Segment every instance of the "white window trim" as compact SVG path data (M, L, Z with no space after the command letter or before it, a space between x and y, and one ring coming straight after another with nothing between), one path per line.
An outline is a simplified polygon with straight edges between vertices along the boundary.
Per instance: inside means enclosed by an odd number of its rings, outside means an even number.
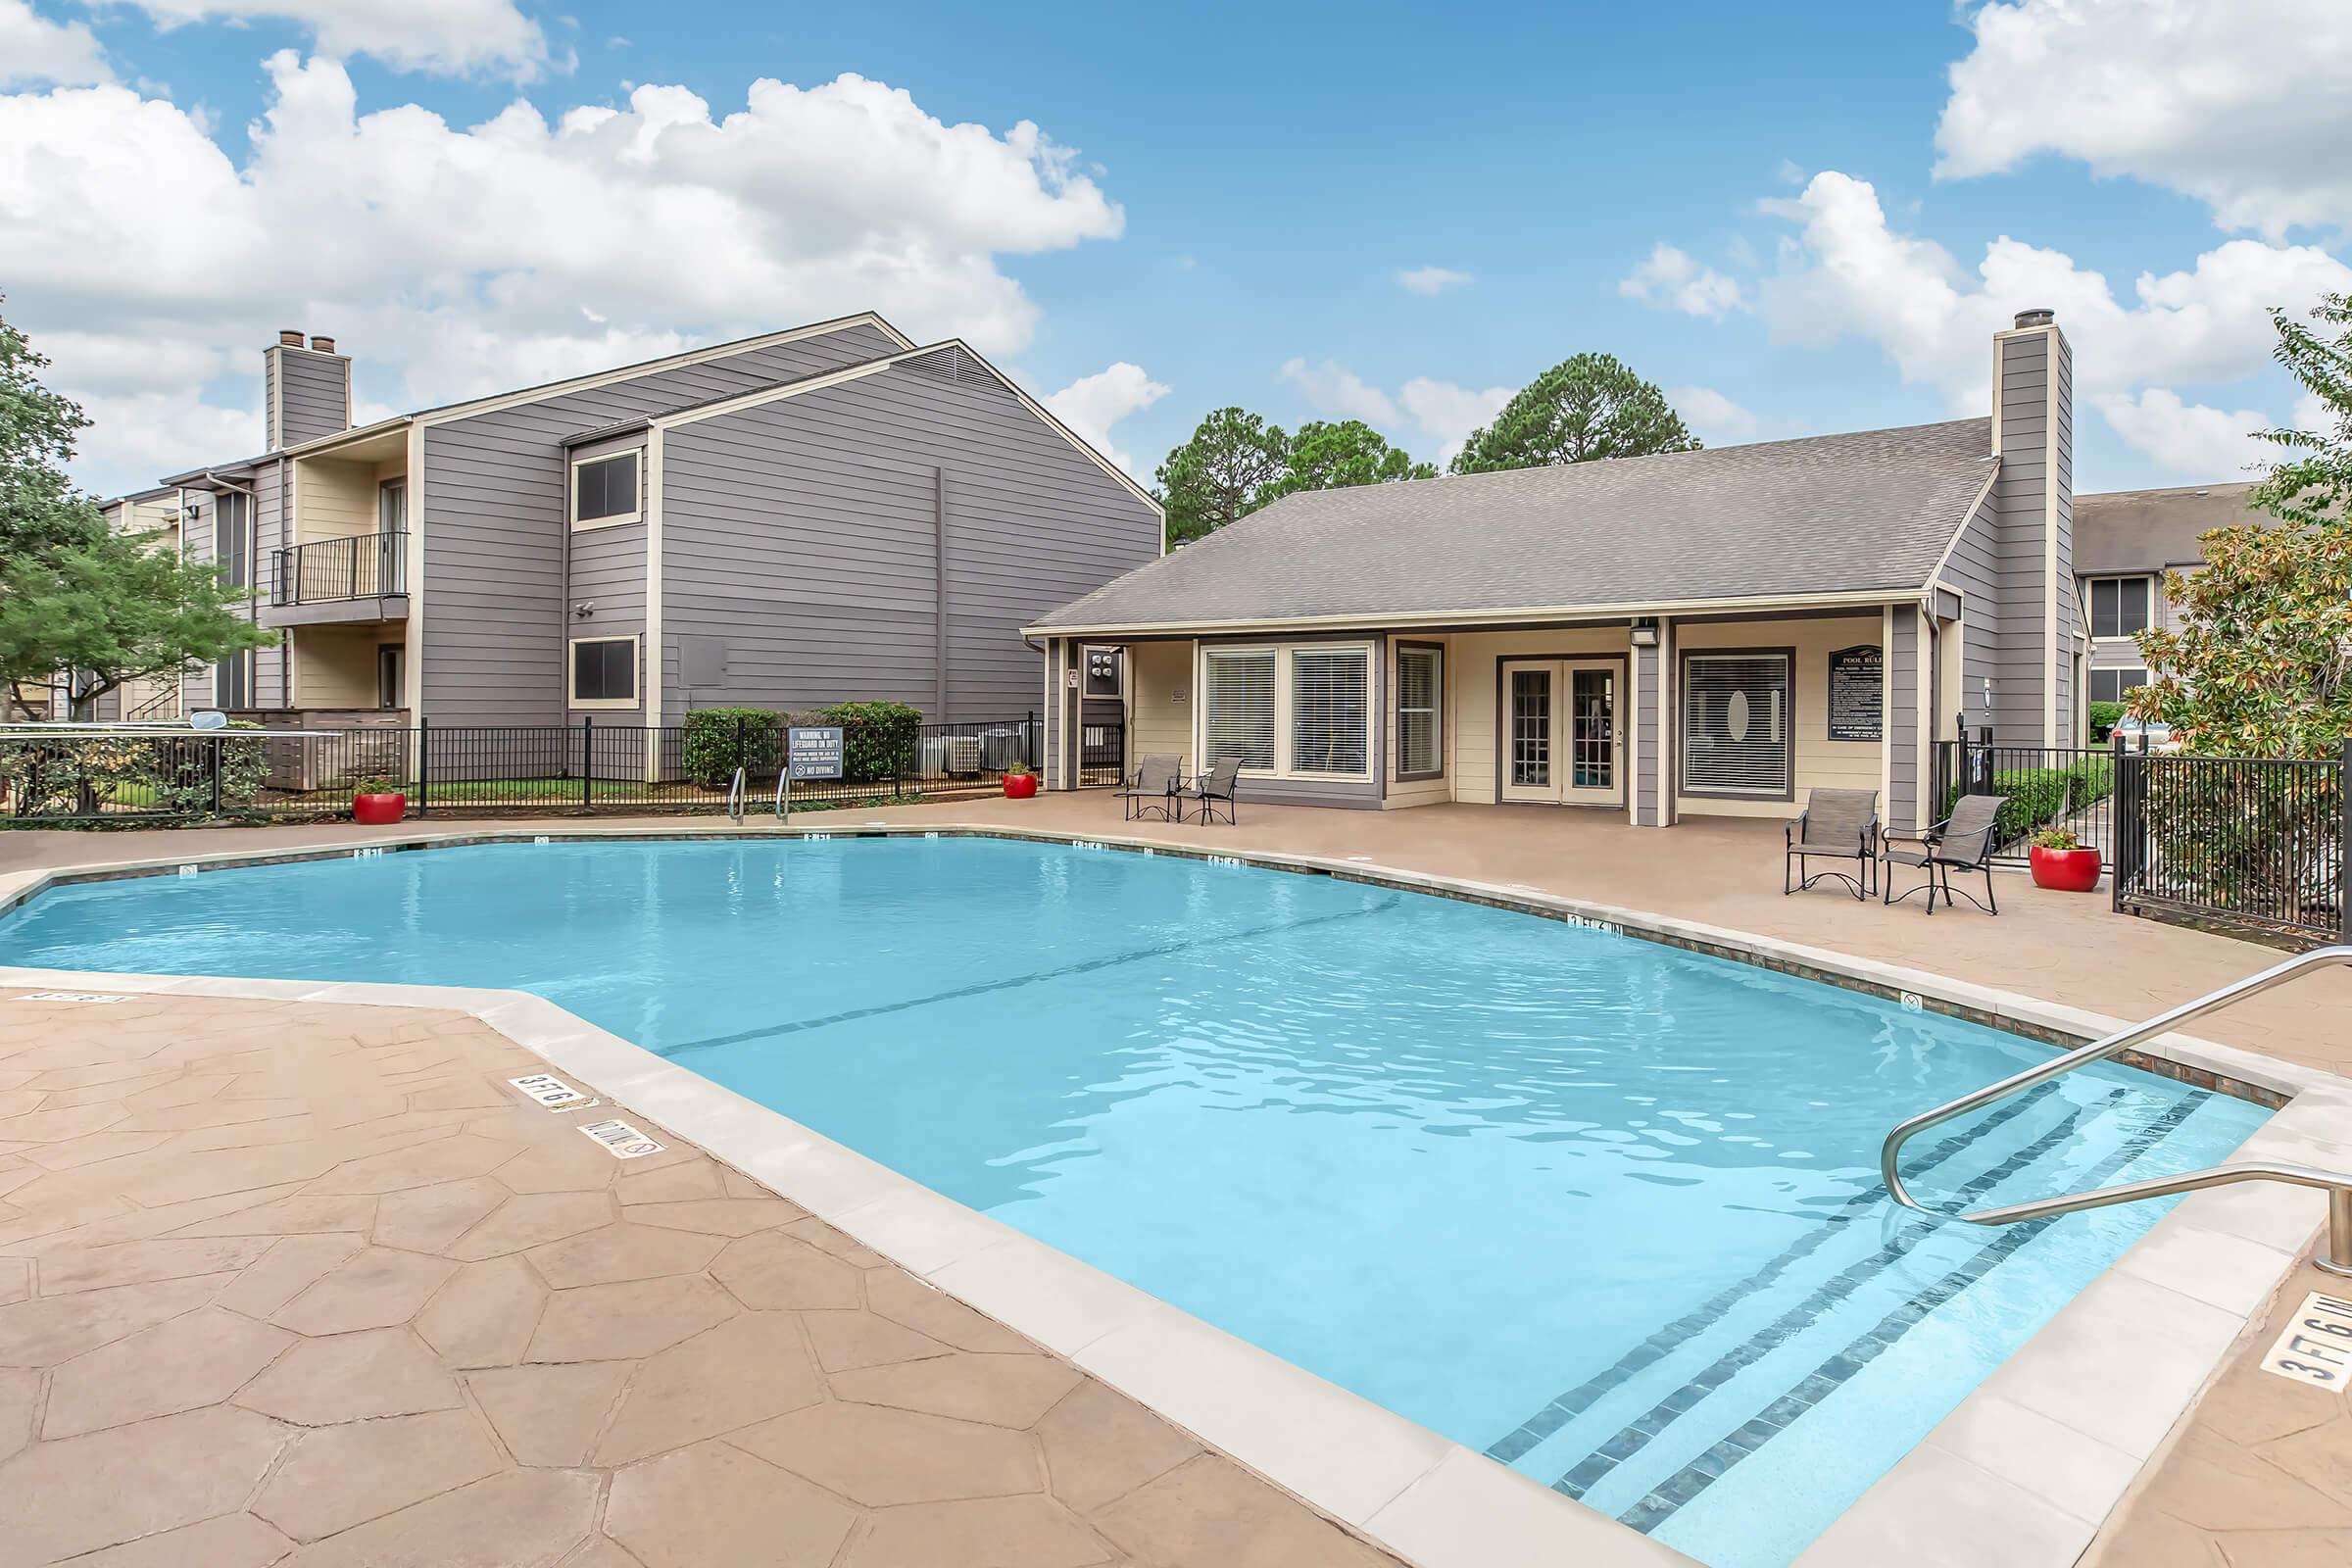
M1390 702L1393 710L1394 741L1397 764L1392 778L1398 783L1422 783L1443 780L1446 775L1446 648L1444 644L1398 640L1392 642L1393 662ZM1434 739L1437 750L1436 766L1429 770L1409 770L1404 767L1405 720L1406 710L1402 705L1402 665L1407 657L1427 657L1436 662L1433 676L1432 705Z
M2109 573L2084 577L2082 600L2084 629L2093 645L2130 645L2135 643L2136 631L2102 635L2096 632L2093 609L2096 585L2107 582L2122 583L2138 581L2147 584L2146 626L2151 629L2157 627L2161 589L2160 577L2146 573Z
M632 447L574 459L568 466L566 512L573 532L591 531L638 522L644 519L646 485L646 452L645 448ZM627 513L588 519L578 518L579 472L585 466L612 461L623 457L634 458L637 482L637 506Z
M567 640L565 676L567 707L574 711L611 710L636 710L641 705L644 684L642 664L642 638L637 634L573 637ZM633 695L627 699L581 699L577 694L577 676L576 648L584 643L617 642L624 641L630 645Z
M1241 768L1240 777L1316 783L1372 783L1384 761L1377 754L1379 704L1384 697L1376 646L1368 640L1351 639L1333 641L1314 640L1274 644L1251 642L1200 645L1194 674L1195 707L1193 740L1197 770L1205 770L1207 752L1207 660L1211 655L1271 652L1275 655L1274 691L1276 768ZM1324 652L1361 652L1365 658L1367 686L1365 708L1365 769L1354 774L1296 769L1293 695L1293 654L1299 651Z

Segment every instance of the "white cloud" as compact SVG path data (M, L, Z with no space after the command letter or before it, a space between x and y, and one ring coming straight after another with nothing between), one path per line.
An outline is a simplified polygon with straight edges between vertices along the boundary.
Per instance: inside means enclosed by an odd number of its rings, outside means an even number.
M34 13L28 0L0 0L0 87L33 83L80 85L110 81L114 78L102 45L84 23L54 23Z
M360 360L362 384L413 407L600 368L734 335L873 308L920 338L961 334L992 355L1017 350L1031 335L1038 310L997 259L1118 236L1124 217L1061 148L1026 121L1001 133L931 118L906 93L853 74L808 89L763 78L723 118L681 86L640 86L622 108L575 107L552 123L520 100L481 124L460 129L414 103L362 114L342 66L282 52L267 62L272 93L240 164L188 110L113 84L0 96L0 262L12 320L54 348L53 383L70 393L144 391L196 404L206 364L229 368L216 401L248 402L261 349L281 325L333 333ZM146 441L110 421L85 434L86 483L116 489L152 480ZM209 449L168 458L170 467L240 454Z
M1618 284L1619 295L1661 309L1668 309L1718 320L1743 304L1740 281L1699 263L1681 249L1662 242Z
M2128 302L2119 298L2103 274L2080 269L2068 255L2001 236L1988 245L1973 274L1936 243L1892 228L1870 183L1837 172L1817 173L1796 198L1764 202L1762 210L1799 225L1783 243L1779 271L1759 287L1759 311L1776 340L1822 346L1848 335L1878 344L1907 380L1942 387L1957 413L1979 413L1989 396L1989 338L2024 308L2050 307L2075 348L2079 393L2132 391L2151 383L2199 384L2237 379L2265 368L2275 340L2265 308L2304 309L2324 291L2352 289L2352 269L2317 247L2232 240L2202 254L2187 270L2138 275Z
M1109 431L1119 420L1157 402L1172 389L1152 379L1138 366L1121 360L1099 372L1078 379L1042 399L1043 404L1075 433L1132 475L1137 472L1131 457L1111 443Z
M2040 152L2081 160L2099 175L2128 175L2184 193L2209 204L2221 225L2279 237L2292 225L2352 229L2352 7L2341 0L2231 0L2224 5L2188 0L2011 0L1983 6L1971 20L1976 45L1950 72L1951 91L1936 131L1937 174L1955 177L2008 172Z
M1396 272L1396 277L1398 284L1410 292L1423 295L1436 295L1449 288L1465 285L1473 281L1470 273L1441 267L1431 266Z
M1492 420L1518 391L1510 387L1468 388L1423 376L1407 380L1399 390L1398 401L1422 430L1439 442L1438 462L1448 464L1474 430Z
M2276 447L2256 439L2253 433L2271 427L2271 420L2253 409L2229 412L2202 405L2189 405L2170 389L2150 388L2133 397L2118 393L2101 395L2093 400L2107 421L2127 444L2149 457L2164 470L2192 478L2241 478L2250 465L2267 465L2280 455Z
M1717 444L1745 440L1757 433L1758 419L1754 414L1715 389L1700 386L1666 389L1668 399L1690 426L1705 440Z
M394 69L463 74L498 74L521 80L543 75L550 64L548 42L538 24L523 15L513 0L88 0L95 7L119 6L139 11L162 29L209 22L282 22L301 27L315 37L318 53L336 59L365 54Z
M1395 426L1399 419L1396 405L1385 392L1368 384L1351 371L1327 360L1312 367L1296 357L1282 365L1280 375L1299 388L1317 413L1342 418L1358 419L1379 426Z

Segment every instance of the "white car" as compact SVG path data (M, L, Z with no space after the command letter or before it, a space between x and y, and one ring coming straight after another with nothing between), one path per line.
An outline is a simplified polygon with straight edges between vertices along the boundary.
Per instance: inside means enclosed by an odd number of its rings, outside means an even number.
M2115 724L2111 735L2121 738L2127 749L2160 753L2178 752L2181 744L2177 738L2172 726L2161 721L2151 722L2127 715Z

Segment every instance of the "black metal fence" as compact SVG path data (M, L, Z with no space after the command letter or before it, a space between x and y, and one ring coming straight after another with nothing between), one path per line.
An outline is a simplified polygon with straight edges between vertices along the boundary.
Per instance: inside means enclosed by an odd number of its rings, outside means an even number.
M689 728L598 723L590 716L565 725L368 727L292 734L244 729L165 735L0 735L0 810L19 820L106 821L247 814L295 816L344 814L357 789L374 782L406 794L411 814L507 811L724 810L739 761L745 768L747 807L767 808L777 784L781 746L775 730L741 721L729 746L722 730L714 745L707 728L691 746ZM1009 767L1039 765L1043 727L1034 713L1013 719L923 724L901 744L852 746L845 778L792 782L795 807L934 798L998 787Z
M2345 853L2352 840L2352 740L2337 758L2318 760L2209 758L2117 749L2116 767L2116 847L2111 861L2113 906L2119 911L2209 920L2311 940L2352 942L2352 865Z
M2003 863L2024 863L2034 834L2053 827L2072 831L2081 845L2101 850L2103 863L2112 868L2115 832L2115 752L2104 748L1997 744L1988 731L1964 729L1959 738L1936 743L1935 818L1948 816L1954 800L1963 793L2003 795L2008 799L1996 819L1993 858Z
M1125 731L1123 722L1081 723L1079 739L1077 780L1080 787L1120 785L1126 782L1124 747Z

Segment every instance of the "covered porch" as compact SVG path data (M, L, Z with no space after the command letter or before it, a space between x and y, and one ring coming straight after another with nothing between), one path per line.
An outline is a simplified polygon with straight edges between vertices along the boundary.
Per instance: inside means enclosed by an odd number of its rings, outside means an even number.
M1228 757L1239 761L1241 802L1387 810L1444 805L1574 808L1648 828L1709 818L1788 819L1814 788L1874 789L1886 823L1910 830L1935 817L1932 739L1948 730L1962 698L1964 618L1958 595L1695 610L1516 625L1410 624L1047 638L1046 787L1058 791L1109 783L1150 755L1176 755L1190 776Z

